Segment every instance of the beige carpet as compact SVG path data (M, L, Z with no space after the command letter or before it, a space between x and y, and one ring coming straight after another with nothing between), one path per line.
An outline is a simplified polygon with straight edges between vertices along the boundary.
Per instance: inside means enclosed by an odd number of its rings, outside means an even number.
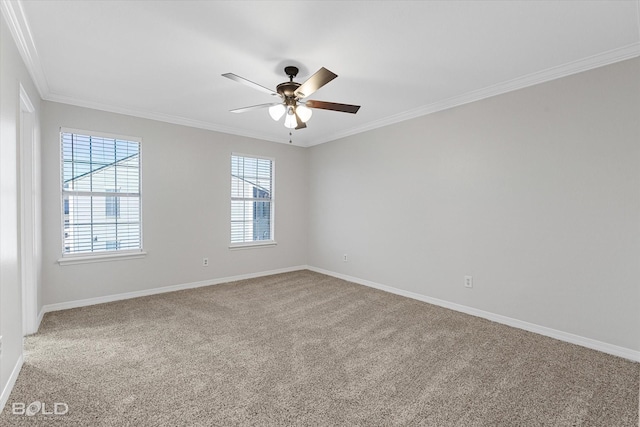
M474 317L311 272L304 271L46 314L39 332L26 339L26 361L0 420L0 425L155 426L311 425L488 426L638 426L639 364ZM41 401L49 412L54 402L66 403L69 409L66 415L12 415L12 403Z

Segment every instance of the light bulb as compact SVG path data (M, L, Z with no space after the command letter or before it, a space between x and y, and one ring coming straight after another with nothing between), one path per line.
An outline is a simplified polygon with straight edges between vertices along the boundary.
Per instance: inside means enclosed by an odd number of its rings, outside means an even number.
M284 114L286 110L284 104L276 104L278 105L271 106L269 109L269 113L272 119L276 121L278 121Z
M301 121L306 123L311 117L312 115L312 110L304 105L302 104L301 104L296 107L296 112L300 118Z

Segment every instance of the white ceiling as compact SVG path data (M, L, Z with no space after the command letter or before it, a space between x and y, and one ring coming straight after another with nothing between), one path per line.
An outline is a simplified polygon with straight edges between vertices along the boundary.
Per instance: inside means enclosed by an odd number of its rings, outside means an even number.
M639 0L605 1L197 1L39 1L3 2L2 10L43 99L123 113L268 140L289 143L288 129L270 118L266 109L234 114L228 110L273 101L273 97L220 76L230 71L269 88L287 80L282 68L293 64L301 69L296 81L302 82L323 65L340 76L308 98L363 106L356 115L315 109L307 129L293 131L293 144L310 146L457 105L640 55L640 4Z

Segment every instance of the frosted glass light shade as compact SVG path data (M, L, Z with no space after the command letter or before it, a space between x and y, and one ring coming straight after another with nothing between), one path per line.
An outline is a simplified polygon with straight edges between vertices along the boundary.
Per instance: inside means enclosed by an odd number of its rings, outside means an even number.
M312 114L312 110L304 105L301 104L296 107L296 112L300 118L302 122L306 122L311 118Z
M294 114L293 113L291 114L287 114L285 119L284 126L291 129L296 127L297 126L297 122Z
M271 106L269 109L269 113L272 119L276 121L278 121L284 114L286 110L285 106L282 104L276 104L278 105Z

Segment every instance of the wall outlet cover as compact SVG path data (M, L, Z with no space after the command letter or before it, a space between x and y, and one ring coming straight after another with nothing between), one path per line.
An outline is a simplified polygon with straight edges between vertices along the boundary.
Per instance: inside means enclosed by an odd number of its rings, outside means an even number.
M467 288L472 288L473 286L473 280L472 276L464 276L464 286Z

